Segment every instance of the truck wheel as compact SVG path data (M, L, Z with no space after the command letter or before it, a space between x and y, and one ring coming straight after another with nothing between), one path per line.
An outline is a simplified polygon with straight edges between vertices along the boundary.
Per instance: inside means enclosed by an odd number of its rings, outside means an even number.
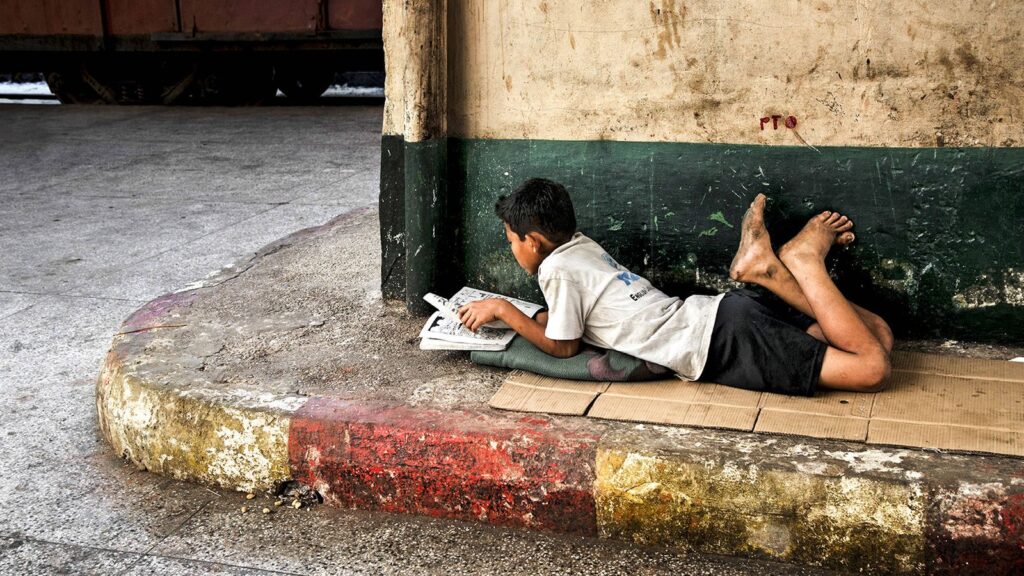
M238 65L234 66L222 65L206 69L201 80L197 82L197 87L194 95L198 103L229 106L248 105L257 105L275 96L276 90L273 80L273 71L270 66L258 65Z
M275 67L275 82L278 89L291 99L307 102L319 98L333 82L335 72L325 69L288 66Z
M71 68L47 73L45 77L49 88L62 104L92 104L103 103L104 99L86 82L83 76L84 69Z

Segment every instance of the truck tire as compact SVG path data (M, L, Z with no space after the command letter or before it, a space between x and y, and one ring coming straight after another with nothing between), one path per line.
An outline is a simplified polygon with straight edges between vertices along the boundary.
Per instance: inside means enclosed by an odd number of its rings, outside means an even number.
M332 70L317 68L283 65L275 68L275 82L278 89L291 99L306 102L313 101L321 96L333 82L334 74Z

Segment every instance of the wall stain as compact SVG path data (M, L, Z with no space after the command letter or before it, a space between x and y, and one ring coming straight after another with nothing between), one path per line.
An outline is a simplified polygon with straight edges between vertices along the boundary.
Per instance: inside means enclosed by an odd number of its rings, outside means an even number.
M686 10L685 6L680 2L677 7L676 0L663 0L659 8L653 1L648 4L652 23L659 28L657 40L657 49L652 55L658 60L665 59L669 50L674 50L682 45L681 28L685 20Z
M970 43L965 43L958 47L955 52L962 63L969 71L973 71L979 66L979 61L972 51Z
M843 112L843 105L839 102L837 96L829 90L824 97L815 99L816 101L824 106L829 112L835 116L842 116Z

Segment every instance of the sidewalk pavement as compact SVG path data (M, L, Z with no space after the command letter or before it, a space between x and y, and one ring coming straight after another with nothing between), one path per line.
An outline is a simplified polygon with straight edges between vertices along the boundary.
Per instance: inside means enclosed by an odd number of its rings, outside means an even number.
M271 491L292 479L314 488L328 503L343 507L429 515L632 541L638 544L782 560L798 564L872 573L1011 574L1024 571L1024 461L1006 457L949 454L833 441L498 412L485 406L506 373L471 364L463 354L419 351L415 337L423 321L379 299L377 212L360 211L294 234L264 248L254 258L218 272L198 286L158 298L132 314L115 335L96 388L100 429L116 452L142 468L172 477L244 491Z

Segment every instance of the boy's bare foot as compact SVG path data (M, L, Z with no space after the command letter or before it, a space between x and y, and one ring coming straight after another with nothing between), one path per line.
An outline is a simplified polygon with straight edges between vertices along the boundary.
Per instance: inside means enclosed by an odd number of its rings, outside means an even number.
M853 222L849 218L838 213L826 211L816 216L812 217L799 233L779 250L779 257L788 267L792 267L792 263L799 263L808 259L822 262L833 244L847 244L855 238L850 230L853 226Z
M754 282L761 278L772 278L781 263L772 250L769 234L764 224L763 215L766 198L763 194L758 194L744 215L742 223L740 245L732 261L729 272L730 278L736 281L749 283Z

